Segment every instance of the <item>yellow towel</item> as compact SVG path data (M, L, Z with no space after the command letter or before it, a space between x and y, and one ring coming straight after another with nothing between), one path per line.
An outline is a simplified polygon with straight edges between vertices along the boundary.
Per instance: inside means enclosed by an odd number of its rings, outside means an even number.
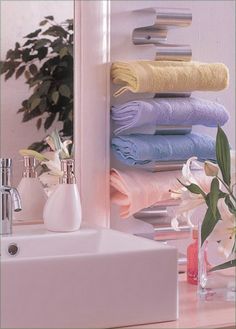
M142 92L156 93L159 92L190 92L198 90L201 91L216 91L221 90L227 87L229 82L229 76L228 69L223 63L211 63L189 62L165 61L133 61L129 62L116 62L112 64L111 71L111 77L114 84L126 85L120 89L113 95L118 96L127 90L129 90L135 93Z

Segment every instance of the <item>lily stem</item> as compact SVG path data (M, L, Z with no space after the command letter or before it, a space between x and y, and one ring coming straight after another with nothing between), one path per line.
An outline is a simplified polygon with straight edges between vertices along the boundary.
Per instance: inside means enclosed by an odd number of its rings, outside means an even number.
M230 189L222 179L218 176L216 176L219 180L224 186L229 193L233 200L236 202L236 198L235 197Z

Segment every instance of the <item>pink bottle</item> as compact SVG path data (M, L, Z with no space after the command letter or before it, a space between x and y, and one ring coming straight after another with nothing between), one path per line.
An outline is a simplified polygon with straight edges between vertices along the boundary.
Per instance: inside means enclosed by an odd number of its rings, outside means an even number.
M192 237L194 241L188 246L187 251L187 282L191 284L197 285L198 281L198 229L196 228L194 228L192 232Z

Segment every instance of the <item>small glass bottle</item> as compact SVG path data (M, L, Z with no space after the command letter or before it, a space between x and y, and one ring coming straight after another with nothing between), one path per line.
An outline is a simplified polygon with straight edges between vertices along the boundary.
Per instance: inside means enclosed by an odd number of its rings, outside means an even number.
M192 233L192 237L194 241L188 246L187 251L187 282L191 284L197 285L198 281L198 230L197 228L193 228Z

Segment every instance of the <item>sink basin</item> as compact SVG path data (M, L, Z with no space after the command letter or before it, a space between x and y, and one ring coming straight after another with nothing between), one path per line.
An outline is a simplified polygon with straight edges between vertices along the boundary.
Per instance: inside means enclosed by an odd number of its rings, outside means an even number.
M29 225L16 228L13 235L1 238L1 328L107 328L131 325L175 320L177 316L177 252L175 248L156 242L116 231L105 229L97 229L83 227L80 231L69 233L54 233L46 231L43 225Z

